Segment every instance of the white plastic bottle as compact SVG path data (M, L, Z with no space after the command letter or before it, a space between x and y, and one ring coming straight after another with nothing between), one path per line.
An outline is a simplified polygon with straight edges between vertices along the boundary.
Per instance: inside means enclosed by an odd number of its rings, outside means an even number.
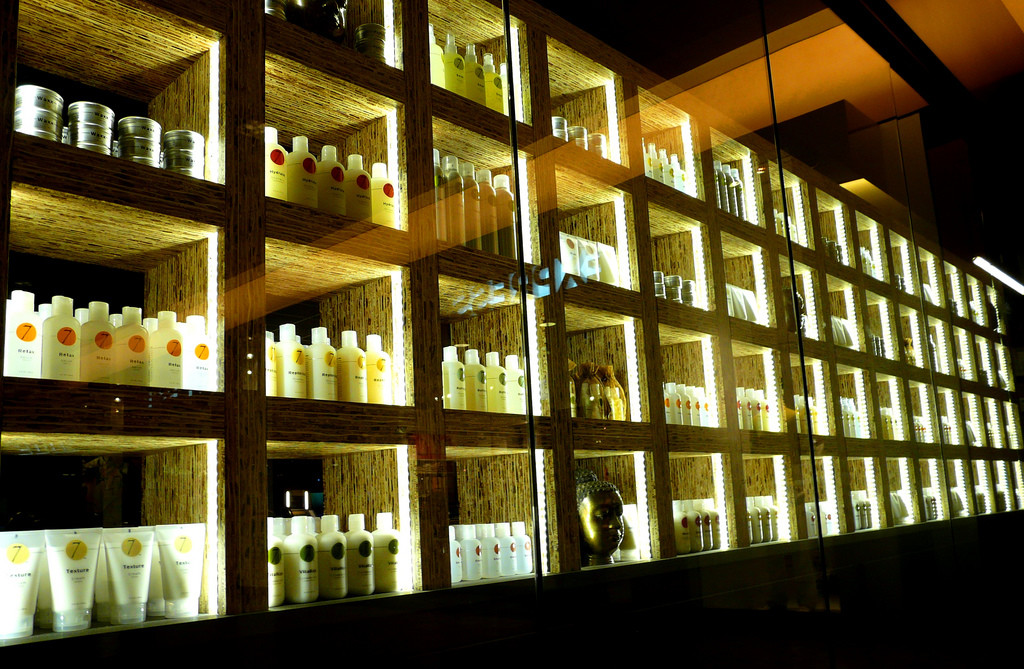
M373 538L371 534L365 530L365 519L363 514L349 514L348 519L348 531L346 535L347 549L346 553L347 559L348 588L349 594L357 596L373 594L375 588L374 577L374 561Z
M278 381L277 378L278 371L277 366L277 355L273 333L266 330L265 337L265 360L266 396L277 396Z
M372 223L379 225L394 228L398 228L396 201L397 203L397 192L395 183L389 176L387 163L373 163L371 170L371 203Z
M703 530L702 526L703 518L701 513L694 508L692 500L684 502L684 512L689 528L688 537L690 545L689 552L694 553L700 552L703 547Z
M666 423L672 425L678 425L682 424L679 409L676 404L676 397L673 389L674 383L667 382L663 384L663 392L665 407Z
M314 602L318 596L319 580L317 568L317 542L315 537L309 530L309 517L298 516L291 519L291 532L284 542L284 563L285 601L290 604Z
M316 208L318 203L317 162L315 157L308 149L308 139L304 136L295 136L292 140L292 151L288 154L285 167L287 182L287 198L289 202Z
M284 575L284 544L280 537L274 534L274 518L267 518L267 552L268 574L268 603L270 607L279 606L284 603L285 594Z
M696 388L692 386L684 386L685 396L685 404L689 409L691 426L702 426L701 411L701 401Z
M207 333L205 316L200 315L188 315L186 319L184 329L185 340L184 347L184 388L205 391L216 391L216 372L214 366L216 362L212 340Z
M363 350L358 347L358 337L356 331L348 330L342 332L342 346L337 349L337 356L336 360L338 384L338 400L345 401L366 403L368 399L366 364L366 355Z
M428 24L429 59L430 63L431 84L445 88L445 69L443 57L443 49L437 42L434 30L433 24Z
M42 337L41 333L42 321L34 309L34 293L14 289L11 299L7 301L5 349L4 354L4 376L40 379L42 360Z
M383 350L381 336L376 334L369 334L366 338L367 349L366 354L367 397L368 403L385 404L393 404L393 376L390 356Z
M442 374L443 408L450 409L463 410L467 409L465 374L464 366L458 359L456 346L448 346L443 349Z
M306 398L307 382L307 374L305 360L305 352L301 344L296 340L294 324L282 324L279 329L279 340L276 345L277 371L277 396L292 398Z
M347 212L345 192L343 186L346 176L344 167L338 160L336 147L332 145L324 145L321 151L321 158L317 168L316 176L317 186L317 204L318 208L329 213L343 215Z
M443 54L443 59L445 78L445 88L450 91L459 95L466 96L465 73L465 62L463 57L458 52L455 40L455 36L451 33L447 33L445 46Z
M331 346L326 327L316 327L311 330L311 344L308 349L308 362L307 395L311 399L332 401L337 399L337 380L335 360L336 355L335 349Z
M348 592L348 587L346 567L347 559L347 543L345 535L340 532L340 521L338 515L324 515L321 519L321 531L317 539L318 572L319 594L320 599L337 599L344 598Z
M503 110L503 105L504 91L502 87L501 77L497 73L495 67L493 54L484 53L483 69L485 84L485 90L486 106L492 110L501 113Z
M473 162L459 161L459 172L462 180L463 190L463 200L464 222L463 243L470 248L481 249L480 197L481 193L479 185L476 180Z
M760 390L748 390L748 398L751 409L751 417L752 429L756 431L762 431L765 427L763 423L763 412L760 398L764 392Z
M114 360L114 330L109 321L109 304L99 301L91 301L87 310L87 319L82 328L82 336L80 380L86 382L114 383Z
M52 303L52 315L42 322L41 378L50 379L76 381L80 380L81 326L73 315L73 299L63 296L54 296Z
M495 534L498 541L499 549L499 575L503 577L506 576L511 576L516 574L516 555L517 543L512 535L510 524L506 522L495 524Z
M487 393L486 370L479 360L479 354L477 349L468 349L465 354L465 365L466 409L477 411L487 411Z
M150 354L149 349L150 331L142 325L142 308L125 306L122 310L123 325L115 329L114 357L115 381L120 384L142 386L150 386Z
M500 364L500 354L496 352L487 352L486 357L486 366L485 371L488 396L487 402L489 412L502 413L507 413L507 377L506 370Z
M683 500L672 500L673 515L674 535L677 554L688 554L690 551L690 539L691 525L685 513Z
M350 154L347 162L348 166L345 172L345 180L342 185L346 198L346 215L360 221L368 221L372 218L371 177L363 168L363 156L358 154Z
M372 533L374 550L374 586L375 592L396 592L399 588L399 557L401 546L400 535L393 527L393 515L389 512L379 512L376 516L376 530Z
M462 548L462 562L463 570L462 581L474 581L482 578L482 556L481 543L476 537L476 529L474 525L457 525L456 530L456 537Z
M465 202L464 183L459 170L459 161L456 156L445 155L442 161L442 170L444 175L445 187L444 197L445 199L446 229L445 233L447 241L457 245L466 244Z
M512 531L516 549L516 575L533 573L533 555L532 542L530 537L526 532L526 525L525 521L514 521L512 524Z
M462 581L462 549L461 545L456 539L456 530L455 526L449 526L449 548L451 579L452 584Z
M506 379L506 413L525 415L526 409L526 399L525 376L524 370L520 369L518 355L510 354L505 357Z
M84 325L89 319L89 309L86 307L81 307L74 310L74 318L78 321L80 325Z
M480 170L476 172L475 179L479 190L480 212L480 243L477 248L492 253L498 253L497 238L497 227L496 194L491 182L491 170Z
M709 511L705 509L703 501L699 501L695 503L695 509L701 517L702 541L702 551L708 551L712 549L713 545L713 533L712 520Z
M158 328L150 335L150 384L155 387L176 388L183 388L183 366L184 338L176 320L176 311L159 311L158 316Z
M476 534L481 546L482 568L482 577L486 579L496 578L500 576L500 543L495 534L495 529L493 524L476 524Z
M265 126L265 196L287 201L287 181L286 166L287 152L278 142L278 131L275 127Z
M760 543L764 541L761 529L762 527L760 511L753 498L747 498L747 505L748 529L751 544Z

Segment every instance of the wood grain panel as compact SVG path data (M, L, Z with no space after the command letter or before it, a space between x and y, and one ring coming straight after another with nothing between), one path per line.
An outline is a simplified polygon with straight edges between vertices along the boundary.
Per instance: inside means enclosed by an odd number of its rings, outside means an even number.
M177 312L178 322L185 322L187 315L207 315L208 241L204 240L180 247L176 255L161 262L145 273L145 301L143 314L148 317L155 317L160 310L171 310ZM216 323L207 325L215 329Z
M745 483L747 496L776 496L776 486L773 459L764 457L762 458L744 458L744 466L746 477Z
M376 514L382 512L392 512L395 529L401 530L409 520L401 517L398 495L397 454L395 449L384 449L323 457L324 514L337 514L343 519L342 524L347 527L347 515L363 513L367 528L376 528Z
M268 439L282 441L297 441L368 444L404 444L413 442L415 438L415 412L408 407L347 402L329 402L274 397L267 400Z
M209 52L204 52L176 79L172 82L149 103L148 116L161 124L163 133L173 130L188 130L199 133L206 139L210 138L210 79L211 57ZM212 164L223 165L222 147L205 143L205 179L220 181L220 175L211 173L210 168ZM218 136L224 136L219 131Z
M624 504L637 504L637 494L635 464L633 454L626 455L612 455L605 457L577 458L577 467L591 470L596 474L599 480L608 481L614 484L618 488Z
M700 387L705 387L703 349L701 341L692 342L661 347L661 359L663 376L667 381Z
M673 457L670 461L671 489L672 499L680 500L716 498L713 476L712 460L710 456L696 456L692 457Z
M534 536L533 505L530 482L533 468L529 454L524 452L510 455L459 459L455 464L458 506L458 523L469 524L526 521L528 536Z
M469 348L477 348L482 364L487 352L495 351L499 353L503 365L507 355L512 354L519 356L521 369L525 343L523 334L521 306L506 306L486 311L476 317L453 322L450 327L450 345L464 345Z

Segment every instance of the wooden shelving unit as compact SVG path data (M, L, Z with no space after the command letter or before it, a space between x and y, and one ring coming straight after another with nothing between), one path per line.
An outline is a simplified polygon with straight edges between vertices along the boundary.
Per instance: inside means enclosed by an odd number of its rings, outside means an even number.
M804 504L813 501L814 475L836 534L855 531L855 491L872 502L873 530L896 526L891 496L900 495L916 523L926 519L927 496L940 498L938 518L950 518L945 489L957 489L965 514L1021 509L1021 427L993 289L968 264L913 236L907 226L787 156L756 136L735 137L708 125L671 85L528 0L511 2L523 106L514 154L506 117L428 83L427 23L504 55L506 40L500 8L489 0L404 0L395 9L398 68L380 63L262 13L253 1L20 0L0 15L7 51L1 55L3 81L15 81L15 63L143 102L164 125L198 130L209 138L207 180L191 179L13 132L13 89L4 87L0 139L0 257L12 251L137 271L146 277L146 309L216 314L222 393L3 379L1 409L4 457L58 454L143 457L149 468L180 484L193 466L204 490L217 490L222 596L210 598L209 612L239 613L266 609L264 552L268 460L305 459L322 461L328 513L394 511L411 544L416 589L450 587L446 536L454 498L460 523L525 519L553 573L581 569L573 468L586 465L621 487L626 502L639 505L640 532L653 559L675 557L672 500L712 500L723 520L724 551L750 546L746 499L769 495L778 508L786 541L813 536ZM333 341L343 329L381 333L403 381L393 407L266 397L263 346L268 314L314 300ZM398 168L401 222L396 230L263 197L263 125L278 126L283 140L306 134L315 153L324 143ZM513 155L520 165L521 232L529 242L525 292L516 260L435 240L433 147L498 173L510 174ZM534 417L442 409L440 367L444 345L460 345L527 358ZM629 407L626 422L571 417L569 360L614 365ZM551 275L563 232L615 248L620 285ZM665 424L663 380L705 388L713 417L710 427ZM682 192L643 175L644 140L678 151L687 177ZM549 117L558 114L609 138L608 159L551 137ZM715 206L714 160L739 169L746 214L742 219ZM690 307L654 297L653 270L695 281L697 299ZM736 388L764 389L768 405L765 430L743 429ZM729 315L728 283L756 295L756 319ZM207 520L210 510L198 502L147 516L152 522ZM813 396L818 412L813 442L797 419L794 396ZM839 398L855 398L861 437L844 430ZM530 477L537 477L546 514L535 528ZM793 318L793 287L802 297L806 322L801 334ZM832 318L848 323L850 343L837 343ZM168 490L150 487L144 503L156 509ZM840 258L829 255L825 239L838 243ZM882 356L869 346L873 336L883 340ZM926 427L915 439L915 415ZM5 296L13 278L0 276Z

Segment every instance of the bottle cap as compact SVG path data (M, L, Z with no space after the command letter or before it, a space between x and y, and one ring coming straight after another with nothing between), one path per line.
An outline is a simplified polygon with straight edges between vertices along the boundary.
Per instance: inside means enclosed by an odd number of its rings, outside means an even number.
M150 332L155 332L158 327L158 320L152 317L143 319L143 326Z
M186 317L186 323L197 335L204 336L206 335L206 320L204 316L200 315L190 315Z
M443 362L447 362L458 361L457 350L458 349L454 346L443 347Z
M467 538L466 533L466 526L462 525L456 525L449 528L453 530L456 540L461 542Z
M499 190L503 189L505 190L509 190L509 177L506 175L498 175L494 177L494 189Z
M668 157L667 150L665 149L660 149L658 153L658 156L660 160L664 163L664 162L668 162Z
M722 169L722 162L719 160L714 160L713 162L713 166L716 171Z
M366 338L366 343L367 351L372 352L382 352L382 340L380 335L376 334L369 334Z
M449 32L446 36L446 41L444 53L447 54L453 53L457 54L457 49L454 34Z
M733 178L739 179L739 172L738 168L733 167L730 171Z
M477 349L468 349L465 354L465 362L467 365L472 364L479 364L479 354Z
M433 24L428 24L428 35L430 44L432 45L436 43L436 39Z
M488 528L488 524L476 524L475 526L476 538L481 540L489 537Z
M308 153L308 138L305 136L295 136L292 140L292 153Z
M488 352L485 357L487 366L500 366L500 354L497 352Z
M123 318L122 314L113 313L115 314L109 314L108 321L114 328L121 327L123 324Z
M290 529L290 535L307 534L307 529L306 516L296 516L291 518Z
M89 321L89 309L86 307L81 307L74 310L74 318L79 321L80 324L83 324Z
M350 154L348 157L348 164L347 169L351 170L354 169L359 170L363 170L363 159L362 155L358 154Z
M455 541L456 539L456 530L455 526L449 526L448 530L449 536L449 540L451 541Z
M433 162L435 166L440 166L441 162L439 149L432 149L433 157Z
M507 371L519 371L519 359L518 355L510 354L505 357L505 366Z
M475 174L474 167L473 163L462 161L459 165L459 171L460 175L464 178L474 179Z
M272 332L271 331L267 331L265 332L266 340L267 342L272 343L274 342L274 336Z
M376 529L387 531L393 530L393 514L390 512L378 512L376 515Z
M476 180L478 184L487 183L489 186L491 183L491 174L490 170L480 170L476 172Z
M335 532L339 531L340 523L339 515L330 514L332 515L325 515L321 517L321 534L331 532Z
M316 327L311 330L311 340L312 344L331 344L327 335L327 327Z
M371 170L371 177L374 179L388 179L388 172L387 163L373 163Z
M19 290L14 290L11 294L12 307L18 312L26 312L35 310L34 299L34 295L32 292Z
M350 330L342 331L342 337L341 342L343 348L358 348L358 336L356 331Z
M286 537L288 533L288 519L283 517L276 517L272 519L273 523L273 535L282 538Z
M278 144L278 131L275 127L267 126L265 128L265 144Z
M321 161L326 162L338 162L337 157L337 147L333 145L323 145L321 152Z
M447 155L443 157L442 163L442 167L443 171L448 172L454 171L457 172L459 171L459 161L457 157L451 155Z
M52 302L52 315L70 317L73 313L73 299L65 296L54 296ZM39 306L42 310L42 305Z
M268 538L276 535L275 530L276 521L279 520L269 516L266 520Z
M476 49L476 44L467 44L465 52L465 61L477 62Z
M526 535L526 525L525 521L512 521L512 531L514 535Z
M158 314L158 327L161 328L169 327L173 328L177 324L175 311L160 311Z
M495 533L496 537L501 538L506 538L511 536L510 526L509 523L497 523L494 525Z
M295 325L290 323L280 325L279 330L279 342L284 343L293 341L295 334Z
M365 531L365 519L364 514L349 514L347 520L348 532L357 531Z

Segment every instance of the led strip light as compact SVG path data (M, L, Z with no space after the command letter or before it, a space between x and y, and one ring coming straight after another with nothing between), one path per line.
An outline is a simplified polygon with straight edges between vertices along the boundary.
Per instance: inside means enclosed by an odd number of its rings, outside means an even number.
M928 467L929 475L937 502L938 520L946 520L948 513L946 506L946 497L942 492L942 481L939 475L938 459L931 458L926 460L926 466Z
M696 298L698 302L696 306L704 310L709 310L709 306L710 300L708 286L708 273L707 266L704 254L703 233L701 226L697 226L691 230L695 281L696 285Z
M805 296L804 305L806 313L805 324L805 328L808 337L816 340L820 340L820 332L818 326L818 317L816 311L816 300L814 290L814 281L810 279L808 274L802 275L801 276Z
M697 186L696 163L691 120L688 116L680 128L682 139L684 167L686 176L685 183L685 192L692 197L698 197Z
M720 427L718 392L716 381L717 375L714 362L713 342L710 336L704 336L701 341L705 390L705 396L709 406L709 427Z
M401 530L399 532L401 546L412 546L411 537L411 522L412 514L410 488L409 450L413 446L401 445L396 447L396 462L398 505ZM413 585L412 566L412 550L399 551L398 580L398 588L405 591L412 590Z
M857 406L857 421L860 427L860 431L864 438L871 438L870 421L867 419L868 409L863 371L859 370L854 374L854 382Z
M719 514L721 541L721 549L726 551L730 546L729 524L726 516L725 477L724 472L724 456L720 453L711 453L713 482L716 497L715 500Z
M769 313L767 291L767 284L765 272L764 252L759 248L751 254L754 267L755 290L759 311L757 323L767 327L769 326Z
M850 249L847 232L847 226L842 206L837 206L833 211L837 235L839 239L837 240L843 254L844 264L851 266L855 265Z
M896 380L891 380L886 382L889 386L892 409L893 433L895 440L902 441L906 439L903 421L904 412L902 407L900 390Z
M638 516L638 527L634 528L636 533L636 542L640 552L641 559L647 559L651 557L650 518L647 493L647 487L645 465L645 452L636 450L633 454Z
M790 515L790 508L788 496L785 457L781 455L772 456L774 472L776 496L775 502L778 512L778 523L779 541L790 541L792 537L792 527Z
M853 342L853 346L854 350L861 350L859 338L860 336L860 320L858 316L852 286L847 285L843 290L845 307L848 318L852 326L853 326L849 333Z
M404 291L402 270L394 270L389 273L391 283L392 317L392 365L394 389L394 397L399 398L401 405L407 405L407 399L406 360L404 346Z
M901 484L901 490L905 492L907 496L907 509L909 516L909 523L914 525L917 521L911 485L908 458L897 458Z
M753 164L748 151L741 160L741 166L743 177L744 191L746 202L744 210L747 217L747 221L755 225L760 225L759 220L759 213L756 201L755 190L754 186L755 182L753 168Z
M206 450L206 478L207 486L206 532L207 554L206 561L208 568L204 570L207 593L207 602L208 612L223 616L226 612L226 603L219 596L218 578L220 573L219 545L221 524L218 515L218 440L210 440L205 442Z
M762 352L762 356L765 375L766 395L769 401L769 406L773 406L777 409L773 412L769 411L769 430L773 432L782 432L780 394L777 379L774 356L772 350Z
M549 572L548 544L546 497L544 451L535 450L535 479L537 483L538 497L537 497L539 525L535 530L534 540L538 542L541 562L539 566L541 574Z
M864 458L865 472L866 491L869 498L872 502L871 507L871 528L881 528L881 520L879 499L874 462L874 458Z
M606 105L608 117L608 131L609 159L617 163L621 163L621 151L619 143L618 113L615 83L613 80L607 80L604 85L606 96Z
M636 330L634 320L630 317L623 325L626 344L626 359L629 388L630 415L632 423L642 421L639 387L639 373Z

